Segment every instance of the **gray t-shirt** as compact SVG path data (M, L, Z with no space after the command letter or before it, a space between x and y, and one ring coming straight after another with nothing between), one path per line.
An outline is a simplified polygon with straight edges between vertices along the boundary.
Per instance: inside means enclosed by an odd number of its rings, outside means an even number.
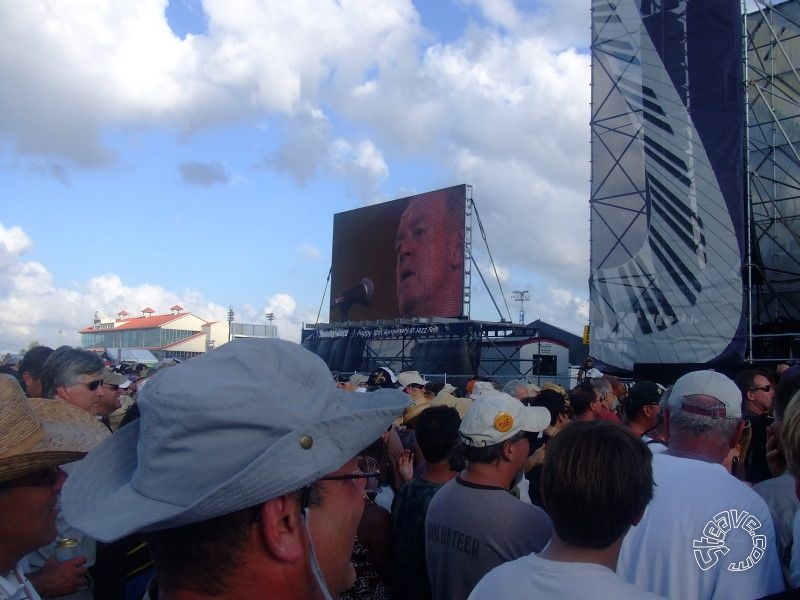
M430 503L425 521L425 541L426 559L433 600L465 600L479 580L493 568L503 563L543 549L551 537L553 528L550 518L541 508L524 503L504 489L468 483L458 477L446 484L436 493Z

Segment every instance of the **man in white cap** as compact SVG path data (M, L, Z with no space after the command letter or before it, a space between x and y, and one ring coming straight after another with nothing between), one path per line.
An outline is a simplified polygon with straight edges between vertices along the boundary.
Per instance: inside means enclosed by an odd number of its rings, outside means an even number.
M121 399L122 395L127 393L127 389L130 385L129 379L120 373L118 373L107 367L104 367L102 374L103 381L100 387L101 393L101 398L98 406L95 410L97 415L106 418L122 406Z
M667 451L653 456L655 492L641 522L630 529L623 542L618 564L618 575L640 588L666 597L699 599L758 598L784 590L772 519L766 504L751 488L731 475L721 464L732 448L738 445L744 426L741 416L741 394L735 383L721 373L708 370L689 373L677 380L666 402L665 417L667 421L669 445Z
M0 376L0 598L38 600L39 596L23 573L20 563L25 555L51 542L56 536L57 498L66 477L59 465L77 460L108 435L107 429L92 416L67 404L38 399L28 399L18 383L8 376ZM78 564L86 559L75 559L75 569L85 576L87 570Z
M460 600L466 598L483 575L498 565L544 548L552 535L552 521L542 509L523 502L508 492L516 476L522 470L528 456L530 447L527 434L541 431L550 424L550 412L544 407L528 407L506 393L483 394L467 412L459 429L468 466L457 477L444 485L431 500L425 520L425 551L432 598Z
M350 560L356 528L363 510L365 488L379 473L363 473L355 456L379 437L404 408L408 397L396 390L379 390L367 395L338 390L323 360L296 344L274 339L237 339L201 356L157 373L139 395L140 418L115 433L77 466L64 488L62 503L68 521L101 541L113 541L136 531L144 532L156 564L159 581L148 590L148 597L165 599L222 597L232 600L262 597L315 599L335 597L353 584L355 573Z

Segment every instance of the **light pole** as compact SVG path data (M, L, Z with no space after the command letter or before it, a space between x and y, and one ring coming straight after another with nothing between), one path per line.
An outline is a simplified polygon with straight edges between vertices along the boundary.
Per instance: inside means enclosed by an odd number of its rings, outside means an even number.
M525 321L524 316L524 303L530 299L529 290L516 290L512 292L512 300L516 302L520 302L519 324L524 325Z
M228 341L230 342L232 338L232 323L236 314L234 312L231 305L229 308L227 315L228 325Z
M271 335L272 333L272 324L275 319L275 315L273 312L269 312L265 314L265 319L266 319L268 323L268 327L269 337L277 337Z

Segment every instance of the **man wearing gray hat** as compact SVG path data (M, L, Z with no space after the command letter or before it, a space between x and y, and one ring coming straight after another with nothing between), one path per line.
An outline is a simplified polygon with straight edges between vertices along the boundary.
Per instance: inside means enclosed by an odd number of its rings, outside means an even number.
M467 412L459 428L467 466L457 477L444 485L431 499L425 521L425 552L432 599L465 600L482 576L500 564L543 549L552 535L552 521L541 508L523 502L508 492L515 478L522 470L531 450L527 434L540 431L549 426L551 418L548 409L541 407L529 407L505 393L481 394Z
M677 380L666 402L665 417L668 423L668 451L653 456L654 495L640 523L629 530L623 542L617 569L622 578L642 589L672 598L715 599L742 598L760 598L784 589L772 519L766 504L752 489L729 473L721 463L738 443L744 427L741 410L741 395L735 383L721 373L707 370L689 373Z
M355 575L349 560L362 509L365 486L378 475L361 471L356 455L379 437L406 406L407 396L395 390L380 390L368 395L338 390L323 360L298 345L281 340L237 339L206 354L156 374L139 395L140 419L116 432L73 471L63 491L62 507L69 521L101 541L113 541L138 530L145 533L157 567L159 581L149 589L149 599L224 597L231 600L261 597L286 598L331 598L351 586Z

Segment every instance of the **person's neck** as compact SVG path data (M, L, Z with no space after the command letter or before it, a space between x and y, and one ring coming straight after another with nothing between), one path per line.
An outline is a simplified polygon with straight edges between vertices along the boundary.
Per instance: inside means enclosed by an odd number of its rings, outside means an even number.
M654 428L655 427L646 422L638 420L634 420L627 423L628 428L638 437L641 437Z
M468 463L467 467L460 474L461 479L467 482L480 485L509 489L516 474L510 472L506 462L502 459L496 463Z
M611 546L601 549L594 549L575 546L567 543L554 533L550 542L542 552L538 554L539 557L557 562L591 563L600 565L616 571L622 541L622 537L615 541Z
M452 479L457 475L457 472L450 470L449 464L447 460L443 460L435 463L426 463L426 466L423 472L420 476L420 479L432 483L446 483Z
M185 588L167 590L162 585L158 585L158 600L213 600L223 597L229 600L248 600L265 596L279 598L287 600L324 600L325 596L314 576L310 564L288 564L284 563L258 564L259 561L249 561L246 557L239 571L227 578L223 596Z
M679 438L671 437L670 442L666 453L672 456L697 460L710 463L721 464L727 455L727 452L703 440Z
M755 416L761 416L768 413L771 409L768 407L763 407L749 400L747 400L744 405L744 412L750 415Z

